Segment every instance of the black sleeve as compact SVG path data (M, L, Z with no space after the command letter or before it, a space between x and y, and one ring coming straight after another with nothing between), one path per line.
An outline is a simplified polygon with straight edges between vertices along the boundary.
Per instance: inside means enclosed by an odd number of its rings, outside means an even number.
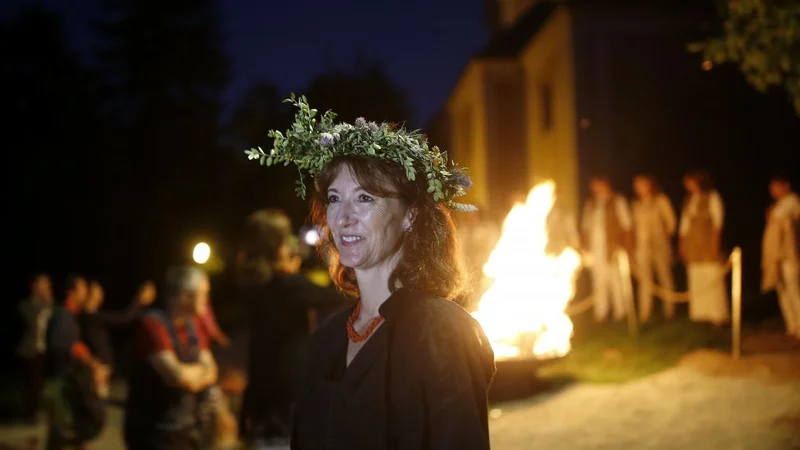
M480 328L466 313L451 316L452 308L437 309L428 312L428 318L417 318L416 339L408 333L404 339L412 344L401 346L404 357L395 360L399 366L392 369L392 383L402 388L402 393L395 390L392 402L399 404L398 415L392 418L392 438L397 444L398 449L405 450L424 448L434 450L488 450L490 446L488 424L488 410L487 393L494 370L494 360L488 341ZM413 430L403 428L416 422ZM424 419L411 419L415 415Z
M99 311L95 313L96 319L105 326L126 326L135 322L142 314L144 308L140 307L137 303L123 311Z

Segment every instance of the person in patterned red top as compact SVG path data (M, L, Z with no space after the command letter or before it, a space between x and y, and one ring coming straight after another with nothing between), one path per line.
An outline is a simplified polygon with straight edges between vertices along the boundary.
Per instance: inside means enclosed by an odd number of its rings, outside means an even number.
M202 442L201 425L203 414L202 406L217 380L217 366L209 349L208 338L204 332L198 316L207 303L210 287L206 274L196 267L177 267L168 271L161 301L142 317L134 342L134 359L130 376L128 398L125 411L124 436L127 447L133 450L178 450L199 448Z

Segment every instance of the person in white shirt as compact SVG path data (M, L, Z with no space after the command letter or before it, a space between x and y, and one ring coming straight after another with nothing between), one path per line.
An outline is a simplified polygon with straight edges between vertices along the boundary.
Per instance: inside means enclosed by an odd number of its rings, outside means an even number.
M724 221L724 207L721 197L715 189L707 173L698 171L686 175L683 180L687 195L681 215L679 249L680 254L687 267L687 276L690 300L689 314L691 321L708 322L716 326L721 326L729 320L728 299L720 246Z
M777 290L778 298L788 334L800 339L800 197L792 191L789 179L775 176L770 182L769 191L774 201L767 214L767 221L762 242L762 291Z
M592 196L584 205L582 228L584 243L583 248L587 248L591 256L591 270L593 282L594 316L596 321L601 322L606 320L611 311L616 321L624 320L626 313L623 290L623 282L618 263L619 251L630 251L632 242L632 221L627 201L624 197L615 193L612 189L608 178L597 176L590 181Z
M556 188L554 195L555 198L554 203L546 219L546 226L548 239L545 252L550 255L558 255L563 252L566 248L571 248L579 252L581 244L580 241L580 236L575 215L565 208Z
M674 280L671 268L673 251L672 238L676 232L677 220L675 211L668 197L659 190L652 176L640 174L633 179L633 187L637 197L633 204L635 243L635 258L638 282L639 318L642 323L647 322L651 316L653 303L653 271L657 275L659 284L670 293L674 291ZM673 318L675 308L671 298L662 298L664 305L664 314L667 319Z

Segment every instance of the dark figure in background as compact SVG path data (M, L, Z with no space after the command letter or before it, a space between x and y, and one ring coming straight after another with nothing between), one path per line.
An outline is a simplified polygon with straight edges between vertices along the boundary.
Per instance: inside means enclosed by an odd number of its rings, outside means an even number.
M78 318L84 307L87 299L88 289L85 279L74 275L68 277L66 283L66 296L63 304L55 310L49 322L47 335L48 351L48 366L51 377L48 381L47 393L48 403L48 435L47 450L53 450L68 447L83 448L87 442L99 435L105 423L105 407L98 395L97 387L107 382L110 371L91 351L83 340Z
M101 309L105 299L104 289L97 281L90 282L88 298L80 319L81 326L85 341L90 349L101 362L113 368L114 364L113 349L109 333L109 327L119 327L131 325L140 318L146 307L150 305L155 298L155 289L151 282L145 283L139 290L126 310L120 311L110 311Z
M124 437L128 450L195 450L204 447L204 418L213 412L203 410L203 405L208 403L209 389L217 381L217 366L209 349L207 336L201 332L198 315L207 302L210 288L209 280L203 271L194 267L179 267L168 270L161 302L142 316L134 343L134 357L129 380L129 390L124 419Z
M53 296L50 278L45 274L37 274L31 280L29 297L19 304L19 311L25 325L25 331L17 349L19 356L24 360L26 393L25 417L32 422L36 422L45 376L45 365L47 325L53 312Z
M242 439L256 445L270 441L285 441L290 436L292 407L297 393L297 387L305 371L310 322L309 309L331 307L341 304L341 299L335 291L318 286L298 274L296 253L292 251L290 221L283 212L275 210L263 210L250 215L245 226L239 264L239 296L248 309L250 341L248 352L248 383L244 393L239 427Z

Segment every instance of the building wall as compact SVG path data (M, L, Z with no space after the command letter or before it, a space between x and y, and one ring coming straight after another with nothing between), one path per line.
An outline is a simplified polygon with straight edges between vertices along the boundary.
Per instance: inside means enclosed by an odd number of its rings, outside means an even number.
M524 73L524 94L526 114L525 130L528 149L528 188L545 179L553 179L556 183L559 197L564 207L573 212L578 212L579 196L577 133L578 124L574 83L574 57L572 41L572 18L569 8L562 6L557 9L523 51L519 59Z
M527 191L528 179L527 170L528 160L525 130L526 115L525 111L523 73L522 68L516 60L509 59L481 60L485 83L487 115L487 158L486 162L489 187L489 192L487 208L490 216L496 220L502 220L513 205L513 201L520 194L524 195Z
M488 183L487 154L486 100L483 76L479 63L471 61L466 68L455 88L447 104L445 109L449 118L450 149L449 154L459 165L468 167L473 182L473 186L461 201L484 205L488 203L489 189Z
M583 5L573 7L578 118L588 125L578 130L579 154L584 193L587 189L585 181L594 173L607 174L617 190L629 194L632 177L638 172L651 172L665 178L680 178L680 164L676 164L676 159L692 160L705 153L716 144L723 146L728 132L714 129L712 117L720 119L728 114L720 100L726 96L724 86L708 83L700 65L700 56L689 53L686 47L688 43L705 35L706 31L699 30L707 17L702 8L617 7ZM676 200L681 195L679 183L673 183L670 188Z

